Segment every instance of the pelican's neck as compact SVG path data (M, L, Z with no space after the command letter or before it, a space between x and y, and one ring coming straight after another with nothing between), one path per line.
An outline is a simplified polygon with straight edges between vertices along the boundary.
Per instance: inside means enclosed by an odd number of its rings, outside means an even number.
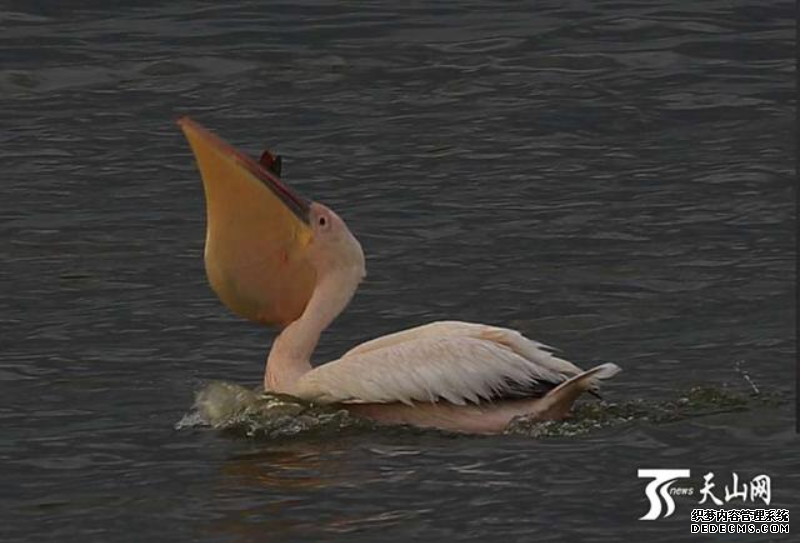
M310 361L322 333L345 308L354 294L360 280L360 276L356 278L350 270L344 269L326 273L320 276L310 299L301 317L286 327L275 340L268 357L264 381L264 386L266 390L291 394L293 386L300 377L312 369Z

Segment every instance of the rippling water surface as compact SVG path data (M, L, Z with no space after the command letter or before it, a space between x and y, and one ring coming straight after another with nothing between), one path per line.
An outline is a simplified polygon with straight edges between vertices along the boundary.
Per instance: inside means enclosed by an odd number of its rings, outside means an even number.
M689 468L695 474L771 474L774 505L800 515L800 474L793 410L794 352L794 12L789 2L433 2L429 3L243 2L8 2L0 5L1 282L0 537L3 541L361 541L394 540L617 541L634 536L656 541L690 540L688 515L696 500L678 497L675 516L650 523L637 520L649 507L635 471L640 467ZM316 361L326 361L366 338L437 319L479 320L515 327L581 363L615 361L625 369L606 389L607 402L671 402L696 385L750 393L743 370L761 391L786 398L732 411L659 423L640 418L573 436L536 438L524 433L486 438L359 428L259 439L178 423L190 410L196 392L215 380L255 387L273 334L228 314L207 286L203 272L204 204L198 173L173 119L187 113L253 154L268 145L285 155L284 178L301 192L339 211L366 248L369 276L348 310L324 336Z

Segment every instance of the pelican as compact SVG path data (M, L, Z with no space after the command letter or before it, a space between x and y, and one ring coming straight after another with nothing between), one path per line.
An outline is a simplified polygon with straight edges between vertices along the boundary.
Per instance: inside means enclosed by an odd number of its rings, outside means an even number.
M554 349L507 328L457 321L436 322L373 339L351 349L338 359L314 368L310 361L323 332L346 307L366 274L364 252L344 221L326 205L305 200L280 180L280 159L265 151L259 162L240 152L189 117L177 120L193 151L204 185L207 225L204 258L208 282L225 306L241 317L280 329L267 358L263 387L269 391L288 394L320 404L339 404L356 415L385 424L399 424L470 433L489 434L502 432L513 418L524 414L543 421L565 418L575 400L585 391L597 394L599 382L617 375L621 368L609 362L585 371L552 353Z

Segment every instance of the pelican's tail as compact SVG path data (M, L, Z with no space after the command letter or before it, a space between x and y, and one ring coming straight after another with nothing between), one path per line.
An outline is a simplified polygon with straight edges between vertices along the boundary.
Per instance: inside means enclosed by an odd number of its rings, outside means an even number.
M541 411L547 419L560 419L566 416L575 400L585 391L596 391L599 386L599 382L611 378L621 371L620 367L613 363L605 363L581 373L567 380L552 390L541 399Z

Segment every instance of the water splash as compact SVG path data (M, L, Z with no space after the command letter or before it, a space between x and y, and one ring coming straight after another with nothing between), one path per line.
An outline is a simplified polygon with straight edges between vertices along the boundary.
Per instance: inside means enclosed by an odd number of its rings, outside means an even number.
M213 382L197 393L193 409L176 424L177 429L205 426L248 437L280 438L300 435L315 436L330 434L338 434L347 429L372 428L373 424L353 416L346 410L336 406L320 406L292 396L249 389L236 384L224 382Z
M662 424L711 415L749 410L761 406L778 406L785 400L780 393L764 393L754 387L754 392L747 393L733 390L724 385L703 385L691 388L676 400L656 401L635 400L619 403L609 403L604 401L578 404L574 408L570 417L561 421L540 421L524 416L513 419L506 430L506 434L524 435L537 438L574 436L609 427L635 422L648 422L652 424Z
M292 396L250 389L236 384L224 382L212 382L197 393L193 409L176 424L176 428L209 427L239 436L274 439L298 436L311 437L338 435L347 431L374 431L379 428L377 424L354 416L339 406L321 406ZM511 421L504 433L538 438L578 436L604 428L637 422L661 424L715 414L748 410L760 406L775 406L785 401L780 394L757 391L747 393L733 390L723 385L706 385L692 388L675 400L659 401L634 400L620 403L588 402L576 404L569 418L559 421L540 421L523 415ZM417 433L424 430L393 426L393 430L405 430Z

